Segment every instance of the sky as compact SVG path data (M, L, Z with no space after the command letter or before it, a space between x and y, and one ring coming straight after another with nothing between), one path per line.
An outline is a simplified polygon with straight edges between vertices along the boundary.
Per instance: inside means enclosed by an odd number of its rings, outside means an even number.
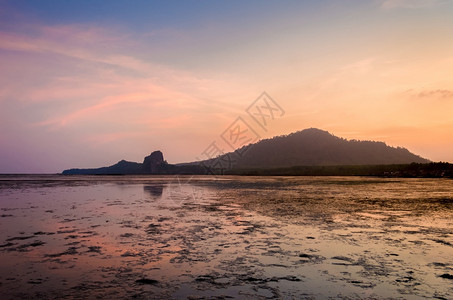
M0 173L55 173L73 167L83 168L112 165L122 159L140 162L154 150L161 150L169 164L199 160L213 142L226 152L231 145L222 140L222 134L240 117L261 139L314 127L348 139L375 140L402 147L431 160L453 162L453 0L439 0L221 1L217 0L181 1L43 1L0 0ZM265 127L260 126L247 112L265 91L281 109L281 113L269 119Z

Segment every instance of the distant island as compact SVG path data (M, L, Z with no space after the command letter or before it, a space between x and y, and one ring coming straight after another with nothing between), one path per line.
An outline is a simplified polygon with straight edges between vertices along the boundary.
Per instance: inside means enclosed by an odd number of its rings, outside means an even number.
M185 163L171 164L165 162L162 151L154 151L140 163L122 160L113 166L89 169L71 169L63 171L63 175L80 175L177 174L202 174L257 175L346 175L408 177L453 177L453 165L446 163L433 163L426 159L412 153L405 148L389 146L382 142L370 141L349 140L335 136L326 131L314 128L310 128L290 134L262 140L256 143L247 145L239 149L208 160Z

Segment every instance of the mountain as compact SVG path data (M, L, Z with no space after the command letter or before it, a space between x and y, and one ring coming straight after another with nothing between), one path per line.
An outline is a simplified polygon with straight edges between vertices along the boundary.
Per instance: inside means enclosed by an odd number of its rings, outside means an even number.
M404 148L387 146L384 142L348 140L333 135L320 129L311 128L289 134L262 140L254 144L247 145L237 150L209 160L178 164L168 164L164 159L161 151L154 151L149 156L145 157L143 163L130 162L123 160L112 166L94 169L72 169L63 171L63 174L205 174L215 170L255 169L287 168L297 166L381 165L420 163L426 163L430 161L410 152Z
M410 152L405 148L389 146L382 142L368 141L348 140L341 138L335 136L326 131L314 128L310 128L287 135L279 136L262 140L254 144L247 145L231 153L228 153L215 159L208 160L201 162L207 165L214 165L216 161L228 165L231 160L231 168L275 168L299 166L321 166L344 165L375 165L421 163L428 163L430 161Z

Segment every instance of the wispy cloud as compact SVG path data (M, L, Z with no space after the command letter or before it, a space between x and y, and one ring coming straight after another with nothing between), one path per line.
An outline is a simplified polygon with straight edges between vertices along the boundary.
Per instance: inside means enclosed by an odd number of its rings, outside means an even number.
M444 99L453 99L453 90L443 89L437 89L435 90L426 90L418 92L415 93L415 96L419 98L428 98L433 99L431 98Z
M0 32L0 49L12 51L16 51L42 53L55 54L90 62L106 64L145 73L158 68L158 66L153 66L148 62L143 61L131 56L115 52L118 47L114 45L128 42L122 38L124 37L108 38L113 33L105 32L96 28L92 28L64 26L54 28L46 27L33 34L21 34L5 32Z
M435 6L440 5L447 3L452 2L451 0L385 0L381 2L381 7L385 9L404 8L423 8Z
M200 77L188 71L180 70L147 60L140 59L135 56L122 54L126 51L117 45L129 45L134 44L127 35L113 33L100 28L81 26L44 26L35 28L32 34L22 33L0 32L0 49L14 53L15 59L6 61L3 69L0 73L0 81L4 80L0 93L0 101L7 99L14 99L29 103L56 101L60 109L52 108L56 113L52 115L50 108L46 118L34 124L50 126L56 128L65 126L87 117L97 117L107 110L113 110L127 104L134 106L146 104L146 108L163 107L177 114L183 110L200 109L200 106L212 106L216 101L214 95L220 91L232 90L229 82L222 79ZM53 61L55 56L60 54L59 65L47 67L56 69L60 73L66 71L68 75L52 75L32 76L29 82L25 77L20 82L8 81L6 71L24 73L24 71L35 72L30 64L34 64L41 70L46 68L41 58L48 56ZM27 62L22 62L25 56ZM219 101L216 105L223 105Z

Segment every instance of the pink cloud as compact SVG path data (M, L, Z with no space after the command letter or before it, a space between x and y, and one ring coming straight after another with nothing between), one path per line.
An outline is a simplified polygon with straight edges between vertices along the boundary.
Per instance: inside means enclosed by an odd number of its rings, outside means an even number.
M117 159L126 158L132 153L139 159L149 151L155 148L167 149L177 157L177 150L184 145L190 145L182 155L187 159L197 154L204 145L200 140L218 134L224 121L218 114L234 111L242 99L243 84L225 76L204 75L163 65L131 54L148 48L143 45L137 48L137 42L126 35L93 27L69 26L37 26L19 33L0 32L0 50L7 55L0 56L0 106L4 113L4 127L9 129L7 139L1 142L25 149L34 149L29 161L35 161L37 152L46 153L46 157L53 160L55 165L68 160L64 157L70 155L75 161L74 165L86 165L94 161L98 164L107 164ZM104 148L101 157L93 157L100 147ZM230 95L240 95L239 99Z

